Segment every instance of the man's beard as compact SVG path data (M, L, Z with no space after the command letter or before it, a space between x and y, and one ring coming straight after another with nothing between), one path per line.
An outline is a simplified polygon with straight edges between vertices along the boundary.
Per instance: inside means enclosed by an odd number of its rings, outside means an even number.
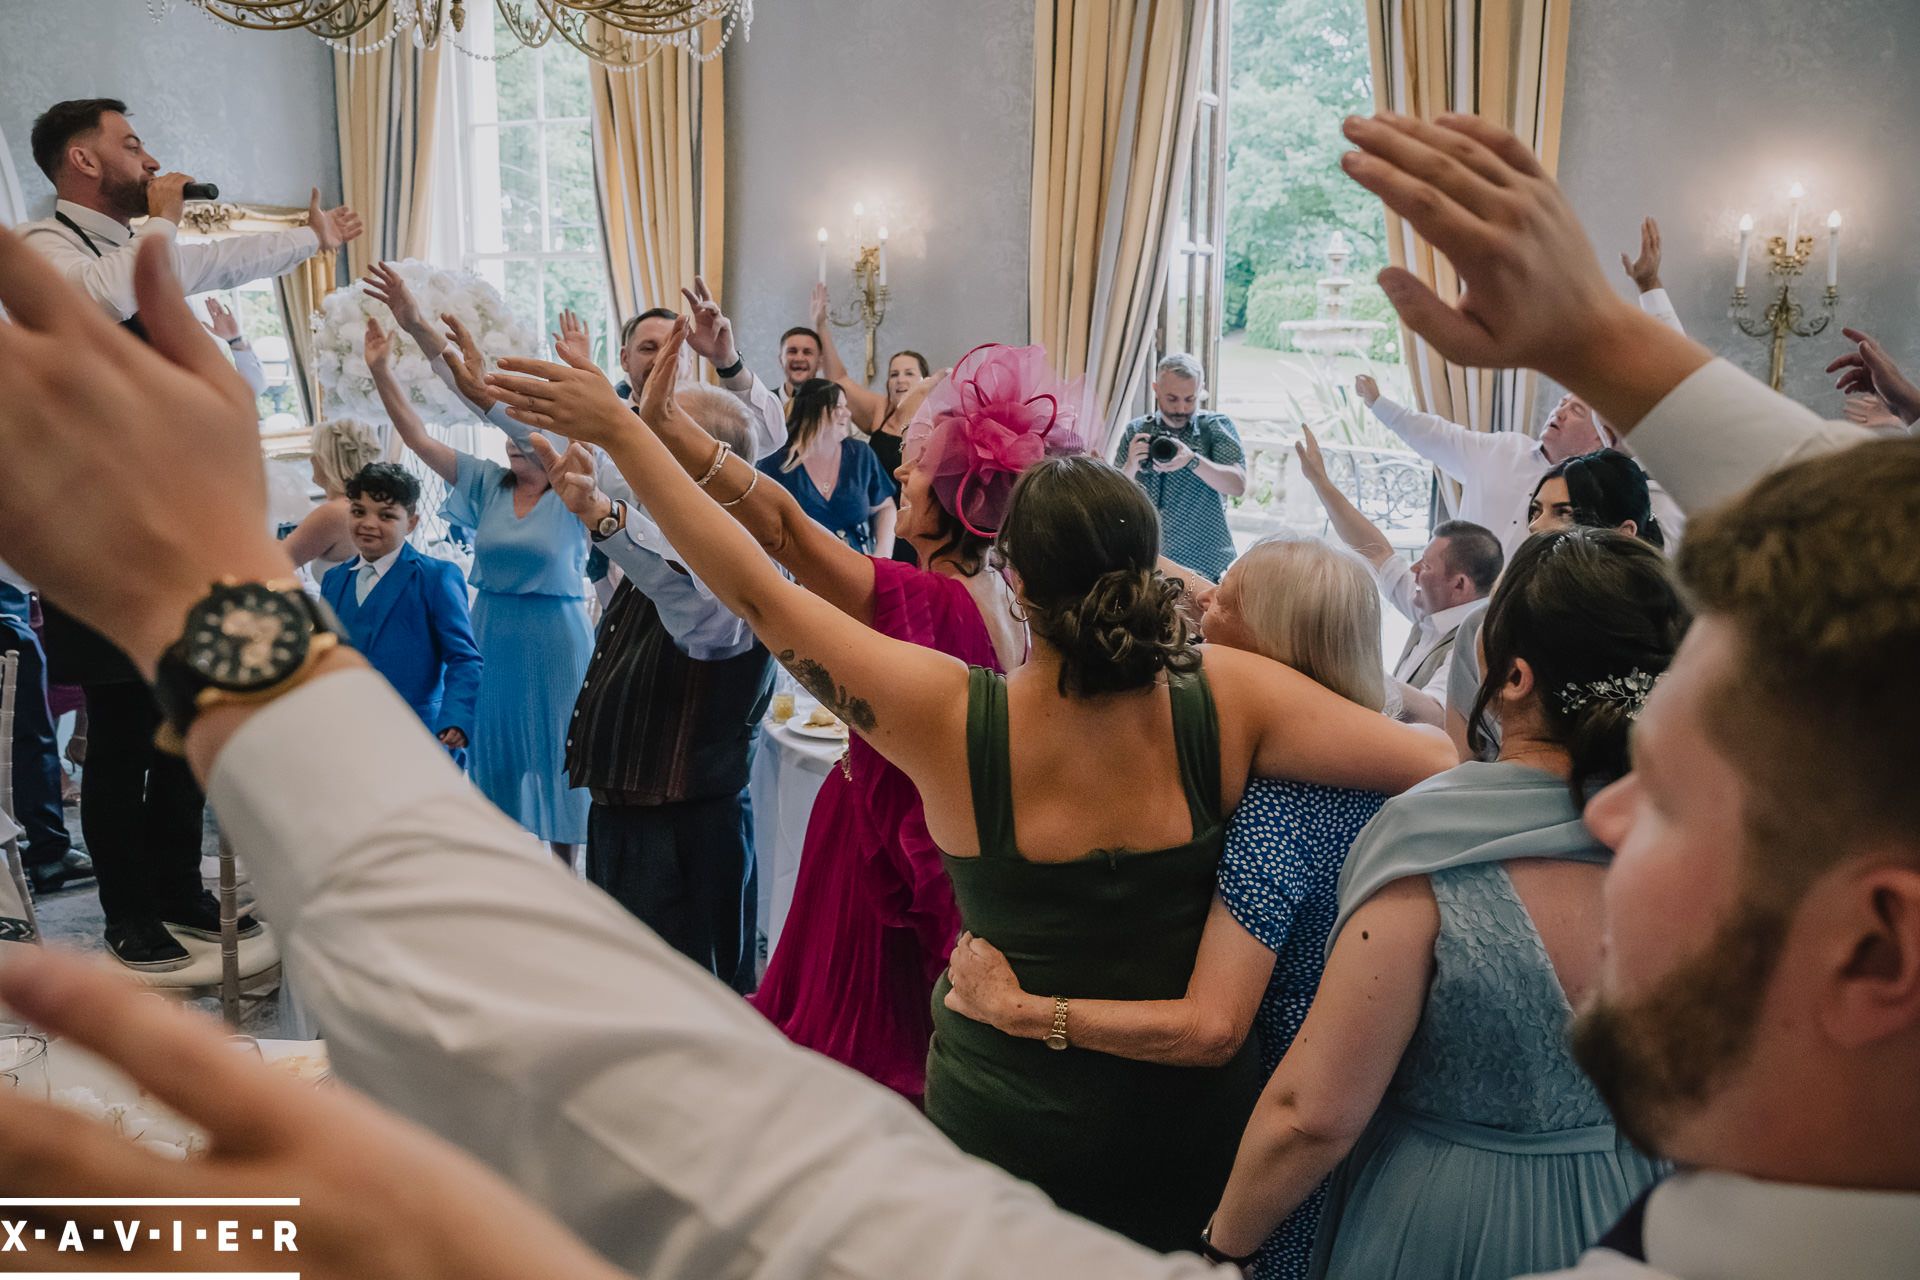
M1597 996L1577 1016L1571 1028L1571 1051L1612 1112L1619 1128L1643 1151L1656 1155L1677 1122L1704 1104L1750 1052L1766 991L1782 950L1792 911L1743 898L1703 951L1660 980L1649 994L1631 1003L1616 1003Z
M102 180L101 193L111 212L123 218L130 219L146 215L148 211L146 180L125 181L114 179Z

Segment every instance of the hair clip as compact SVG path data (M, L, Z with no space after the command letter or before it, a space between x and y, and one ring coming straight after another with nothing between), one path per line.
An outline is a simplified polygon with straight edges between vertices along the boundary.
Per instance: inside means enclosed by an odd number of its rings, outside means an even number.
M1571 682L1561 687L1556 694L1562 713L1571 714L1596 701L1616 702L1625 705L1629 719L1637 718L1659 676L1634 668L1624 675L1584 682Z

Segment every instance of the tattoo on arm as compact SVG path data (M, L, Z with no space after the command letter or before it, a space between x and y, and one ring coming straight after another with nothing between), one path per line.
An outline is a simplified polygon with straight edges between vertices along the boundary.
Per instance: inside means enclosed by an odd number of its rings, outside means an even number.
M793 649L785 649L777 655L777 660L811 693L825 706L854 728L863 732L871 732L877 725L877 716L868 700L852 696L845 687L836 684L828 670L819 662L798 656Z

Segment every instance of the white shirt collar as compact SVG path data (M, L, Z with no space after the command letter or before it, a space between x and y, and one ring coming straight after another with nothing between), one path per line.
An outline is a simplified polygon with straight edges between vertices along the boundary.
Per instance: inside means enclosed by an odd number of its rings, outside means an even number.
M132 239L132 230L108 215L81 205L62 199L56 201L55 210L57 214L64 214L90 236L104 240L114 246L124 245Z
M1656 1188L1647 1205L1643 1240L1649 1265L1661 1272L1694 1280L1801 1280L1813 1276L1844 1276L1852 1280L1905 1280L1913 1275L1920 1256L1920 1193L1862 1191L1765 1182L1725 1172L1699 1171L1675 1175Z
M1422 619L1420 625L1429 635L1440 636L1453 632L1473 612L1485 603L1484 597L1468 601L1428 615Z
M393 551L375 561L367 561L363 555L360 559L360 566L371 564L375 571L376 580L385 577L404 550L406 545L404 541Z

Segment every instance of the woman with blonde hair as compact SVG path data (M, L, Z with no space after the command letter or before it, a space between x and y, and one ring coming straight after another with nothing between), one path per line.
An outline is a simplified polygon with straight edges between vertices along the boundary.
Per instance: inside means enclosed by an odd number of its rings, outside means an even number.
M1201 1067L1228 1061L1257 1026L1262 1072L1271 1074L1302 1022L1319 980L1324 943L1335 918L1340 874L1349 845L1385 799L1381 793L1253 777L1229 824L1212 905L1185 994L1173 1000L1074 1001L1075 1045L1152 1063ZM1253 652L1286 664L1355 704L1379 712L1385 699L1379 599L1371 574L1357 555L1315 537L1280 533L1257 542L1231 566L1218 587L1202 594L1206 642ZM1052 1027L1053 1001L1023 990L1003 954L985 940L963 935L951 958L948 1008L1016 1037L1043 1040ZM1253 1275L1264 1278L1305 1275L1320 1206L1316 1193L1270 1237L1253 1261Z
M349 531L349 502L345 493L346 481L368 464L382 460L385 449L375 428L358 418L338 418L319 423L312 429L311 460L312 481L323 491L324 498L285 539L284 547L296 566L309 566L316 579L333 567L353 558L357 553Z

